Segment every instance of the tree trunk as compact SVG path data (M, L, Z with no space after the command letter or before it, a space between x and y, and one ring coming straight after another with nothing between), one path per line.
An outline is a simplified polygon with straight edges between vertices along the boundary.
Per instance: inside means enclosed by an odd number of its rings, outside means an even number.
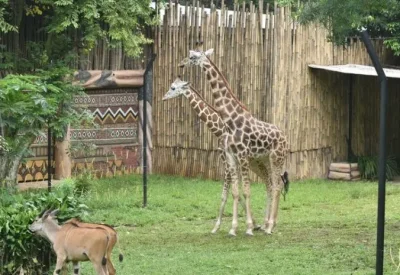
M27 151L34 140L34 137L30 138L27 138L19 143L18 149L18 153L13 153L5 152L0 154L0 183L2 187L13 187L17 185L17 178L19 166L23 157Z
M14 156L10 156L6 154L7 155L1 155L0 158L0 180L2 187L11 187L16 186L17 182L18 169L21 161L22 157L21 155Z
M72 169L71 164L71 159L69 155L68 154L68 150L70 143L70 127L67 127L67 132L63 141L56 141L55 144L55 179L62 179L71 177L71 171Z

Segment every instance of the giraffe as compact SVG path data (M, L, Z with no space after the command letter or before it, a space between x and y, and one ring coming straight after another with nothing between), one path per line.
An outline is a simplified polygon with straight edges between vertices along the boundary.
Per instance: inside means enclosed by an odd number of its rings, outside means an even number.
M182 81L179 76L172 84L168 92L164 95L163 100L171 99L183 95L189 100L191 106L200 118L217 138L219 142L220 158L224 165L224 168L226 165L226 158L224 150L222 149L224 140L229 134L225 125L216 110L209 104L205 101L198 91L191 87L189 82ZM227 201L228 193L231 183L231 177L230 173L227 173L225 168L224 181L221 198L221 202L218 213L217 219L214 227L211 233L216 233L220 227L222 221L222 217L225 207ZM245 209L243 202L244 201L239 198L241 205ZM255 224L254 219L253 222Z
M191 50L188 58L183 59L179 65L181 67L193 65L201 67L206 74L207 80L210 84L215 104L215 108L221 117L226 127L230 130L231 134L225 141L224 147L226 158L228 172L231 173L232 181L233 210L232 227L228 234L235 236L238 224L238 206L239 192L238 188L239 180L238 175L241 175L244 196L246 209L246 221L247 227L246 234L253 235L253 225L250 206L250 190L249 169L253 170L258 175L265 181L267 191L266 210L264 221L262 228L267 234L271 234L275 226L278 212L281 189L285 186L279 180L286 156L289 150L289 146L285 135L276 125L258 120L254 117L234 95L225 78L209 57L213 52L213 48L204 52L199 50Z

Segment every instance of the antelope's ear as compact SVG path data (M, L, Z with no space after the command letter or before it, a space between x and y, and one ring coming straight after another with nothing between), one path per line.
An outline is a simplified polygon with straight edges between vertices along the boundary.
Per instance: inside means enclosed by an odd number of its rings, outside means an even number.
M48 217L52 210L51 209L47 209L49 210L46 210L43 214L41 218L44 219L46 219Z
M210 49L208 49L205 53L204 52L205 56L209 57L212 53L213 54L214 49L212 48Z
M38 216L40 218L44 216L44 214L45 214L49 211L45 209L41 212L40 213Z
M53 210L49 215L52 217L57 217L55 216L59 213L59 209L55 209L57 210Z

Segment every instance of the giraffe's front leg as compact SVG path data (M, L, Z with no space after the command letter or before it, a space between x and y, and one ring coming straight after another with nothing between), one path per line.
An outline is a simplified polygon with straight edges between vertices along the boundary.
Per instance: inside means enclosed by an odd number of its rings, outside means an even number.
M249 161L246 159L248 158L244 158L240 160L240 167L242 179L244 197L245 197L246 222L247 227L246 234L249 235L253 235L253 231L254 227L251 210L250 201L251 192L250 191L249 168Z
M233 180L232 187L233 205L233 212L232 223L232 227L229 232L229 235L234 236L236 236L236 232L238 225L238 213L239 195L239 186L237 178L236 180Z
M234 156L227 152L226 157L226 166L228 170L227 170L231 177L232 190L233 204L233 212L232 223L232 227L229 232L229 235L234 236L236 236L236 232L238 224L238 209L239 199L238 174L236 160Z
M216 233L219 229L222 222L222 218L226 203L227 202L228 192L230 188L231 180L231 176L226 166L225 169L225 178L222 192L221 199L221 203L216 223L211 233Z

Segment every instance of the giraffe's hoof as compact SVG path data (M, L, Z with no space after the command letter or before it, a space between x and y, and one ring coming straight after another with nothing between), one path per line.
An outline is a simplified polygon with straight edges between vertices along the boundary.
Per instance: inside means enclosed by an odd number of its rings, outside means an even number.
M246 235L250 236L254 236L253 231L252 229L247 229L246 231Z
M272 230L268 229L264 231L267 235L272 235Z
M234 229L232 229L229 231L229 235L235 237L236 235L236 233Z
M254 228L255 231L263 230L261 225L256 225Z

